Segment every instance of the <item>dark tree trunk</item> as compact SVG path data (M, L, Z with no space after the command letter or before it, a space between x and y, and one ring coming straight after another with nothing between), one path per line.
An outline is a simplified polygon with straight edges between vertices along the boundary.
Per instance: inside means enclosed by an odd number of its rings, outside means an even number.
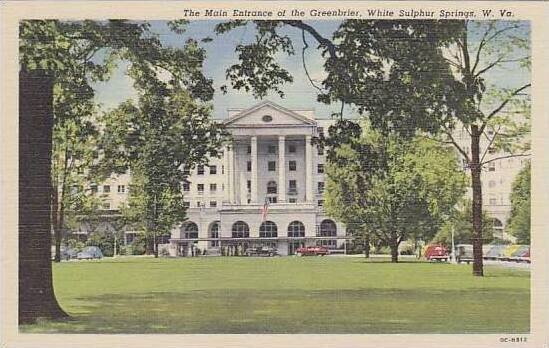
M391 262L393 263L397 263L398 261L398 248L399 244L396 236L392 238L391 237L390 245L389 245L391 252Z
M481 135L477 126L472 126L471 129L472 133L471 138L471 161L470 165L472 185L473 195L472 209L473 219L473 234L472 238L473 250L473 276L483 276L483 263L482 246L483 242L482 237L482 196L481 175L480 154L480 137Z
M369 258L370 256L370 238L368 234L365 236L364 243L364 254L366 258Z
M31 73L21 72L19 84L19 293L19 304L18 311L20 324L33 322L40 317L52 319L68 316L60 307L55 297L52 279L51 248L51 200L52 188L51 177L52 133L53 120L52 105L52 79L41 73L35 72Z

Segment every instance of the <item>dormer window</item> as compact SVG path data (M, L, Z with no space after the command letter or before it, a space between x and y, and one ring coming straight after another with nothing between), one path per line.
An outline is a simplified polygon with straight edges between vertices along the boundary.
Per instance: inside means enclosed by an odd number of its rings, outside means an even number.
M271 115L264 115L262 118L263 122L271 122L273 118L272 117Z

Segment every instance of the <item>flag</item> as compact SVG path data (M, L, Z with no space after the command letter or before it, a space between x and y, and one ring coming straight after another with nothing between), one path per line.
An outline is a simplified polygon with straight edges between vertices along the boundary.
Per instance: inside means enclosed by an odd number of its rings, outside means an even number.
M265 200L264 204L260 210L262 217L262 221L265 221L268 213L269 201L266 197Z

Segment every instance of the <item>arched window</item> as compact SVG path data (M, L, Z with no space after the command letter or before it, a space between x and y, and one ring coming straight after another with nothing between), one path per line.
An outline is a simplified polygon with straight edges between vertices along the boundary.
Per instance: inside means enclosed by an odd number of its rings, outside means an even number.
M504 232L503 224L499 219L495 218L493 218L493 230L494 236L499 238L503 238L503 230Z
M241 221L238 221L233 224L232 229L232 237L235 238L248 238L249 236L249 227L245 222Z
M210 227L210 238L219 238L219 222L217 221L215 222L213 222Z
M288 237L304 237L305 235L305 227L303 223L299 221L294 221L289 224L288 229Z
M267 185L267 194L277 194L277 185L275 181L269 181Z
M277 227L275 223L271 221L266 221L261 224L259 232L259 237L262 238L272 238L277 237Z
M337 234L337 229L336 225L332 220L326 219L321 222L320 229L320 235L323 237L327 237L336 236Z
M183 226L184 234L184 238L187 239L194 239L198 238L198 227L196 223L192 222L188 222Z

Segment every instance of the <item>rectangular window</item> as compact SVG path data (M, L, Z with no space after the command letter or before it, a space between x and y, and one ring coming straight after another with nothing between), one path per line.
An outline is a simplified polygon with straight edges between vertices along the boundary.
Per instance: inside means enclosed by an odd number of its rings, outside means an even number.
M297 199L295 198L289 198L289 203L296 203L297 201Z
M210 185L210 192L216 192L217 190L217 184L213 183L211 184Z
M200 175L204 175L204 165L199 165L197 168L197 174Z
M319 194L323 194L324 190L324 182L318 182L317 185L318 192Z
M196 204L197 207L200 208L202 207L202 203L199 201L197 201Z
M323 207L324 201L325 200L318 200L317 204L319 208L320 207Z
M217 201L211 201L209 202L210 206L211 207L217 207Z
M274 145L268 145L268 153L271 154L276 154L276 146Z
M212 165L211 167L210 165L210 174L213 175L217 174L217 167L216 165Z
M324 128L322 127L317 127L317 130L319 135L323 135L324 133Z
M251 172L252 168L252 164L251 161L247 161L247 171L250 172Z
M295 160L291 160L290 162L289 160L289 171L296 171L297 166L297 162Z
M204 184L197 184L197 189L199 194L202 194L204 191Z
M103 203L102 206L103 209L108 210L110 209L110 203L106 202L108 203Z
M297 194L297 184L296 180L289 180L289 184L288 193L291 194Z
M495 164L496 163L493 162L489 163L488 171L489 170L490 172L494 172L496 170L495 165Z
M276 162L274 161L269 161L268 164L268 171L276 171Z
M103 188L103 192L106 193L110 193L110 185L104 185Z
M292 144L290 144L288 148L290 150L287 152L292 153L296 153L296 146Z
M189 208L190 206L190 202L186 201L185 202L184 200L183 205L185 208Z
M247 180L247 192L250 193L251 193L251 180Z
M270 204L271 203L277 203L277 197L267 197L267 198Z
M184 167L183 172L184 175L190 175L190 169L188 167Z
M92 184L91 186L90 184L90 189L92 194L94 194L98 192L98 186L94 184Z
M317 147L318 155L320 156L324 155L324 146L320 145Z
M251 154L251 145L248 145L247 148L247 154Z
M222 165L221 168L221 174L224 174L224 165Z
M125 185L118 185L117 188L117 192L120 193L125 193Z
M183 185L183 191L187 192L190 191L190 182L186 181L184 181L182 187Z
M323 174L324 172L324 164L318 164L317 167L317 173L319 174Z

